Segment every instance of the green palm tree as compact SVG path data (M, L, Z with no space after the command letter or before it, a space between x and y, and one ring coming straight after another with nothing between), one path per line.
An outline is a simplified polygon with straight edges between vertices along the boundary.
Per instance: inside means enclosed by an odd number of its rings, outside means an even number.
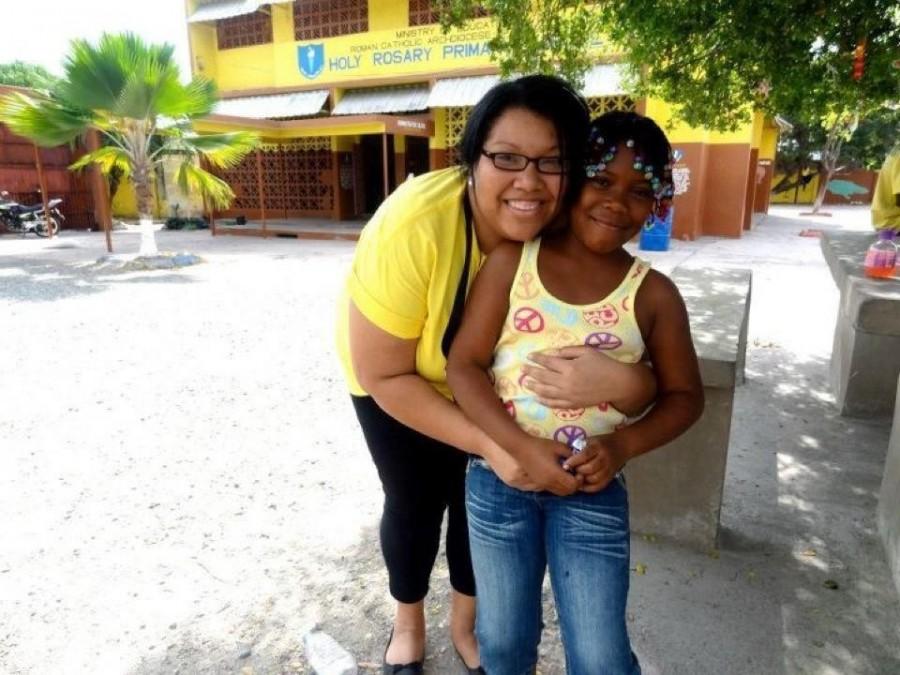
M74 40L64 65L64 77L49 91L30 94L12 93L0 99L0 119L14 132L44 146L55 146L71 142L92 129L96 129L105 137L102 147L82 157L69 168L79 169L93 163L108 175L115 167L134 185L142 228L141 254L154 254L156 250L151 218L151 182L155 169L168 155L180 158L176 174L177 183L186 191L197 191L218 208L226 207L234 199L234 193L224 181L201 167L198 160L202 157L212 167L227 168L235 165L259 143L256 134L241 132L199 135L193 131L193 121L210 114L217 99L215 85L208 79L197 77L187 84L182 83L171 45L149 45L132 33L116 35L104 34L96 46L82 40Z

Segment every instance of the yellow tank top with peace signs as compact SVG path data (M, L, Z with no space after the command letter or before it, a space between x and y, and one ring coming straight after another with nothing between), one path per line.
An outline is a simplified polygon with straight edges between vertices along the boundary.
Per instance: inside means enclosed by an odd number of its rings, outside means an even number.
M524 244L519 264L510 290L508 314L495 350L491 374L495 389L511 415L526 432L534 436L554 439L568 445L579 438L609 433L626 422L626 416L607 403L583 409L567 410L547 408L538 402L534 394L524 388L522 367L532 352L572 345L588 345L621 362L636 363L642 358L645 347L634 311L634 300L638 289L650 268L649 263L636 258L619 286L603 300L587 305L572 305L556 298L545 289L538 274L537 262L540 243L539 239Z

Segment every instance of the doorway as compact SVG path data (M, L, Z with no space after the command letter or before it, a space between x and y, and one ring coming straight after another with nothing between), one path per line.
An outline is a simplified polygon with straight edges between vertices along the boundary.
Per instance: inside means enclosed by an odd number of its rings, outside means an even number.
M362 186L361 215L372 215L385 198L384 138L387 138L387 151L388 161L387 172L389 193L395 187L394 174L394 145L392 136L376 135L363 135L360 140L360 146L362 177Z
M410 136L406 138L406 167L405 176L412 174L416 176L429 171L429 145L428 138Z

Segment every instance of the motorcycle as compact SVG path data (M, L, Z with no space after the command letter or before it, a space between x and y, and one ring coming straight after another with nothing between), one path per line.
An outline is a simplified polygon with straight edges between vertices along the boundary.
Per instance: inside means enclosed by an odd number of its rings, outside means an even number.
M38 237L47 237L51 231L54 236L58 233L60 222L65 219L58 207L64 200L57 198L48 201L49 219L49 228L42 204L26 206L9 199L9 193L5 191L0 191L0 221L7 230L20 233L24 236L33 231Z

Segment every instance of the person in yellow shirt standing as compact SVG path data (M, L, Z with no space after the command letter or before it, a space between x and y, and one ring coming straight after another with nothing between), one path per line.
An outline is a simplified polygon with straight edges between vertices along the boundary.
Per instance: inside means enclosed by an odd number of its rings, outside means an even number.
M889 229L900 231L900 145L897 145L887 157L879 173L873 196L871 209L873 227L878 230Z

